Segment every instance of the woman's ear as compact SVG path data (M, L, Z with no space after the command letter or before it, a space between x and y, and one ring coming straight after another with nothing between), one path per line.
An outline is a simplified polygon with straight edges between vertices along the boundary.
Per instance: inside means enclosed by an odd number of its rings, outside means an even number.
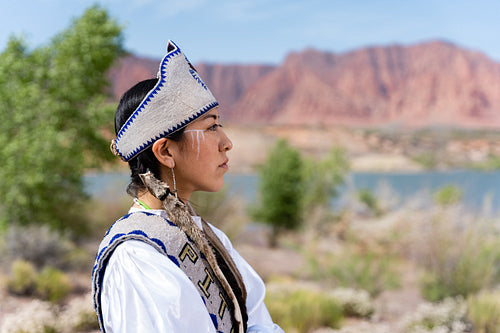
M160 138L153 144L152 149L153 152L158 161L163 165L167 166L169 168L173 168L175 165L175 161L172 155L169 150L169 145L171 145L172 141L166 138Z

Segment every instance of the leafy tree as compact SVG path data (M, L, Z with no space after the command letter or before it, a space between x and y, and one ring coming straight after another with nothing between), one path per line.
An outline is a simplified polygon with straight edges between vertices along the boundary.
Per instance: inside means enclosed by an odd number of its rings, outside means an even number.
M83 190L82 177L85 169L103 159L107 155L106 142L102 134L103 125L111 123L112 109L107 102L110 98L104 93L108 84L106 77L107 71L122 52L121 27L99 6L90 7L80 18L74 20L70 27L55 37L48 45L30 50L22 38L11 37L5 49L0 55L0 111L2 118L0 125L0 159L2 163L0 170L0 224L12 224L44 223L59 229L77 225L78 207L85 197Z
M304 199L305 213L310 215L319 208L329 206L332 199L338 195L339 186L343 184L345 176L350 167L345 151L339 148L333 148L326 157L318 161L309 159L305 161L304 174L306 186L304 192Z
M267 224L271 226L272 230L270 241L271 246L276 246L278 236L285 230L292 230L298 228L301 222L302 212L303 205L301 201L303 196L304 183L303 170L303 162L299 152L293 148L284 140L278 140L264 165L259 169L260 181L260 201L253 212L254 219Z

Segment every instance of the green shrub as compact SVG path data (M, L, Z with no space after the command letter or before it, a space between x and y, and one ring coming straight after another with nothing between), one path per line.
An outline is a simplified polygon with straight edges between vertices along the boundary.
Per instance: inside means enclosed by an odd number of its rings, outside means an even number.
M439 276L440 275L426 272L420 279L420 289L423 297L428 300L435 302L444 299L447 297L457 296L457 292L453 290L452 286L445 282L441 280Z
M71 282L68 276L63 272L55 268L51 267L45 267L38 276L36 280L36 288L35 292L37 296L45 300L52 302L58 302L65 298L69 294L71 290Z
M459 203L461 200L463 196L463 190L455 186L451 185L447 185L438 190L434 193L434 199L437 204L441 206L447 206Z
M266 304L273 319L276 322L287 332L293 332L306 333L315 328L325 327L338 328L342 319L342 309L340 305L334 297L330 295L314 291L297 289L298 290L283 289L277 290L269 290L266 299Z
M18 259L13 262L11 266L11 276L7 282L7 287L10 292L17 295L31 295L34 291L37 274L36 270L33 264L27 261Z
M322 258L317 255L310 258L309 264L312 269L313 277L330 283L337 286L364 290L368 291L371 296L375 296L384 290L396 288L400 285L399 275L396 269L394 259L388 256L378 255L374 253L361 254L354 252L337 255L324 255Z
M420 282L421 294L429 300L434 301L440 300L448 297L463 296L464 298L481 290L496 286L500 281L499 273L500 263L500 238L497 221L483 220L475 216L469 217L459 206L450 206L431 210L411 218L410 222L405 224L409 227L405 232L406 242L402 247L408 250L408 254L420 267L424 274Z
M358 197L359 201L367 207L375 216L379 216L383 213L379 203L375 195L370 190L366 189L362 189L358 191Z
M326 156L318 160L317 158L308 158L304 159L304 189L302 197L304 210L303 212L307 220L317 209L331 209L330 205L333 199L338 196L341 186L344 182L346 175L350 168L348 156L345 150L335 146Z
M500 292L496 291L497 292L483 292L477 295L469 296L467 300L468 309L467 318L473 323L476 333L493 333L500 332Z
M434 301L440 300L448 297L461 296L466 297L492 285L498 282L498 274L497 269L500 263L500 247L498 240L485 237L473 230L464 235L441 235L443 244L436 246L436 254L430 258L426 266L427 272L421 280L421 289L423 296L429 300ZM448 246L451 241L455 242L455 246Z

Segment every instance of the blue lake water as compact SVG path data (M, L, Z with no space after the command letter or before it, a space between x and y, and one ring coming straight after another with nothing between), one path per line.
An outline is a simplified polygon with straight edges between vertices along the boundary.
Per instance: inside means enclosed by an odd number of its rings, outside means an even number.
M336 201L335 206L341 206L346 205L353 194L362 189L370 190L380 198L391 198L395 205L417 199L424 204L426 200L431 200L433 191L448 185L453 185L462 189L463 193L462 202L466 208L478 212L488 207L489 213L500 214L500 171L488 172L465 170L455 170L451 171L403 172L356 172L349 174L346 180L346 184L342 187L340 196ZM129 178L128 174L118 173L97 173L86 175L85 180L86 191L92 196L98 197L102 200L116 200L122 197L126 196L125 191ZM239 195L249 202L253 202L257 196L258 182L258 176L254 174L226 174L225 182L231 195Z

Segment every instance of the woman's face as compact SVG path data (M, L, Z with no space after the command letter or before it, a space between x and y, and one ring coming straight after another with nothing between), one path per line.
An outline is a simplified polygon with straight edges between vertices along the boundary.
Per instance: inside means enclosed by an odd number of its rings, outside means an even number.
M219 121L218 110L215 108L205 114L185 128L183 140L176 143L176 153L174 157L175 164L174 169L175 174L176 186L182 199L188 199L191 194L195 191L203 191L214 192L220 190L223 185L223 176L228 169L228 159L225 153L232 148L232 143L223 131Z

